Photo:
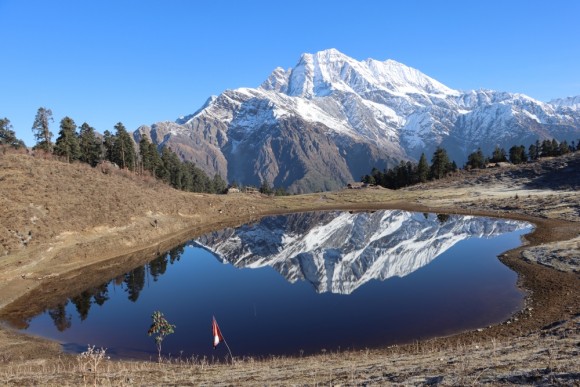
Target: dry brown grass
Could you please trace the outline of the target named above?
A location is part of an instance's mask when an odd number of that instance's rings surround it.
[[[528,220],[538,225],[536,232],[528,237],[529,246],[540,246],[543,255],[554,254],[568,243],[567,255],[578,256],[578,246],[572,242],[580,233],[580,196],[575,192],[580,176],[577,171],[580,154],[545,164],[507,171],[486,171],[471,175],[464,175],[406,190],[347,190],[339,192],[272,198],[255,195],[215,196],[180,192],[153,181],[122,172],[106,174],[81,164],[66,164],[47,157],[36,158],[25,154],[0,152],[0,314],[54,281],[81,276],[89,282],[114,273],[127,271],[127,265],[137,266],[162,249],[206,231],[247,222],[268,214],[320,209],[343,209],[354,210],[388,208],[510,217]],[[521,284],[533,292],[527,303],[534,311],[517,314],[507,323],[479,332],[471,332],[399,347],[351,352],[327,352],[308,358],[241,359],[232,366],[195,359],[174,359],[165,363],[103,360],[96,371],[80,364],[76,356],[62,355],[57,344],[0,328],[0,385],[338,385],[441,384],[445,385],[512,384],[578,385],[580,379],[578,361],[579,348],[580,278],[577,272],[563,273],[521,260],[523,248],[507,254],[503,260],[521,275]],[[565,320],[560,326],[548,329],[541,327],[557,320]],[[546,178],[546,170],[558,173],[558,179]],[[30,302],[24,301],[22,308],[34,307]],[[152,227],[156,218],[160,227]]]
[[[115,361],[104,359],[95,367],[89,362],[79,360],[79,356],[68,356],[42,361],[33,361],[0,367],[0,382],[4,385],[85,385],[120,386],[147,385],[306,385],[343,385],[347,386],[366,385],[478,385],[482,384],[501,385],[515,384],[536,385],[577,385],[580,380],[577,343],[580,336],[580,317],[555,327],[528,336],[500,340],[492,339],[481,342],[460,342],[453,346],[443,346],[437,341],[426,341],[405,346],[382,349],[338,352],[324,351],[317,355],[304,358],[271,357],[265,359],[243,358],[229,364],[204,358],[181,358],[165,359],[160,363],[153,361]]]

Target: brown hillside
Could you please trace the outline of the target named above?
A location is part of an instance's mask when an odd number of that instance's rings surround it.
[[[80,277],[83,283],[111,278],[154,257],[156,252],[206,231],[243,223],[268,214],[321,209],[344,209],[355,210],[389,208],[450,213],[476,214],[523,219],[536,224],[536,231],[526,237],[527,245],[503,255],[502,261],[519,273],[521,286],[528,291],[527,307],[504,323],[485,329],[400,347],[350,353],[328,353],[306,359],[245,360],[234,367],[205,363],[192,359],[164,364],[105,360],[98,373],[82,368],[76,355],[62,355],[57,345],[0,327],[0,385],[76,385],[89,383],[110,385],[159,384],[195,385],[204,384],[250,385],[255,384],[347,384],[442,384],[446,385],[532,383],[575,385],[580,379],[576,360],[580,335],[580,276],[577,259],[580,255],[580,196],[577,192],[579,175],[580,153],[519,167],[459,173],[443,180],[403,190],[367,189],[273,198],[248,194],[214,195],[180,192],[157,182],[117,170],[107,173],[98,168],[0,151],[0,317],[9,320],[25,310],[40,307],[55,295],[65,295]]]

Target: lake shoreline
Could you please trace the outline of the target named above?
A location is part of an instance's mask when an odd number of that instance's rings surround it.
[[[119,256],[102,260],[91,259],[92,263],[88,266],[80,266],[74,270],[44,277],[32,291],[34,297],[22,297],[28,300],[21,305],[16,301],[3,307],[0,314],[4,318],[18,313],[23,308],[36,308],[39,312],[46,307],[45,296],[64,296],[82,288],[74,289],[55,286],[65,278],[70,282],[80,282],[72,280],[79,276],[90,279],[81,282],[83,288],[101,283],[104,276],[115,276],[154,259],[159,252],[208,232],[215,231],[225,227],[233,227],[264,216],[279,215],[308,211],[329,211],[334,210],[357,211],[370,211],[384,209],[396,209],[417,212],[429,212],[449,214],[480,216],[510,219],[529,222],[534,226],[534,230],[525,236],[525,243],[519,247],[504,253],[498,258],[519,275],[518,286],[526,292],[525,306],[505,322],[477,331],[462,332],[430,340],[443,341],[449,341],[448,346],[464,340],[484,340],[489,337],[507,337],[524,334],[539,329],[553,321],[567,318],[566,308],[574,298],[566,296],[562,289],[570,289],[566,284],[574,284],[577,277],[568,273],[561,273],[537,264],[530,264],[521,259],[521,252],[539,244],[559,241],[574,235],[569,233],[554,235],[551,230],[567,228],[571,225],[566,221],[552,220],[517,214],[509,214],[483,210],[466,210],[427,206],[411,203],[391,202],[393,203],[364,203],[309,206],[295,210],[268,208],[261,213],[257,213],[245,221],[240,219],[222,220],[207,225],[161,235],[156,241],[145,248],[136,249]],[[98,274],[96,280],[91,280],[91,270]],[[31,344],[36,344],[37,340],[31,338]],[[36,303],[31,304],[30,299],[34,299]],[[70,253],[78,255],[78,250]],[[530,314],[530,308],[536,312]],[[549,309],[542,306],[550,305]],[[4,293],[2,298],[7,299]]]
[[[70,217],[76,196],[42,205],[32,205],[48,198],[64,196],[58,188],[87,175],[78,189],[101,189],[108,184],[113,188],[127,185],[126,178],[107,177],[89,168],[23,156],[7,156],[3,160],[5,168],[13,173],[14,185],[9,178],[2,185],[3,197],[18,198],[22,206],[13,201],[2,207],[11,211],[0,211],[1,225],[18,230],[18,220],[32,215],[45,217],[27,247],[10,249],[0,260],[0,314],[4,315],[14,302],[32,292],[56,292],[52,285],[82,274],[86,282],[100,278],[98,272],[120,272],[155,258],[157,253],[206,232],[254,221],[262,216],[320,210],[350,210],[355,211],[388,209],[495,217],[526,221],[535,225],[534,231],[525,237],[526,244],[501,255],[499,260],[518,273],[518,285],[527,292],[526,305],[508,320],[493,326],[401,346],[368,351],[363,355],[342,353],[332,357],[333,371],[322,379],[311,376],[321,371],[313,368],[321,358],[328,366],[329,354],[309,357],[310,361],[296,358],[280,366],[277,375],[270,372],[275,363],[249,364],[250,370],[241,365],[237,372],[225,367],[192,369],[193,377],[180,367],[179,372],[167,365],[167,371],[189,376],[203,384],[223,384],[224,378],[234,384],[304,382],[335,380],[336,375],[362,383],[403,382],[415,383],[413,368],[448,375],[467,373],[474,380],[480,380],[482,369],[492,369],[490,378],[504,384],[509,381],[501,379],[503,363],[492,366],[469,349],[493,344],[494,355],[500,344],[517,352],[510,367],[524,371],[551,361],[548,375],[554,375],[555,364],[568,373],[567,354],[560,363],[547,349],[559,343],[548,338],[553,334],[564,338],[557,350],[572,353],[580,334],[577,321],[580,314],[580,275],[572,270],[562,271],[523,257],[533,248],[542,247],[533,257],[559,257],[558,262],[569,268],[570,257],[578,256],[580,228],[580,196],[573,190],[556,190],[528,186],[530,178],[520,179],[517,170],[488,171],[431,183],[418,187],[395,191],[383,189],[351,190],[275,198],[258,195],[213,195],[184,193],[160,186],[131,188],[123,201],[114,196],[108,197],[104,211],[100,203],[88,217]],[[76,356],[64,354],[58,343],[0,327],[0,384],[80,384],[84,375],[75,371]],[[372,372],[372,365],[388,361],[387,369],[405,358],[408,364],[397,369],[397,378],[391,379],[378,369]],[[164,372],[153,364],[140,363],[140,367],[153,367],[142,377],[138,371],[130,372],[132,380],[150,383],[167,379],[146,379],[151,372]],[[126,361],[114,361],[108,366],[120,368],[113,378],[123,378],[134,364]],[[44,191],[22,192],[21,186],[35,187],[44,175],[47,184],[55,184]],[[558,172],[557,177],[572,185],[578,177],[573,168],[571,176]],[[449,366],[435,360],[440,357],[471,360],[450,360]],[[536,347],[541,344],[543,352],[526,354],[530,346]],[[578,162],[580,154],[569,158],[567,162]],[[28,173],[46,168],[46,173]],[[481,178],[492,182],[479,185]],[[305,374],[301,377],[295,372],[298,368]],[[70,368],[61,366],[64,360]],[[452,364],[462,364],[462,370]],[[128,207],[130,201],[139,203]],[[47,375],[57,378],[51,381]]]

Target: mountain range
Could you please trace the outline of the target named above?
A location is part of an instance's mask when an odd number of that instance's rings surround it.
[[[256,223],[210,233],[198,238],[196,242],[213,253],[222,263],[228,263],[240,268],[257,268],[270,266],[292,283],[301,280],[309,281],[318,293],[327,292],[349,294],[370,280],[385,280],[391,277],[404,277],[424,266],[460,241],[472,237],[487,238],[529,227],[527,223],[507,220],[466,216],[441,216],[396,210],[384,210],[375,212],[350,213],[346,212],[314,212],[264,218]]]
[[[528,145],[539,139],[576,140],[580,137],[580,96],[558,99],[545,103],[522,94],[488,90],[459,91],[446,86],[415,69],[392,60],[380,61],[372,59],[357,61],[334,49],[303,54],[296,65],[291,69],[276,68],[259,87],[227,90],[218,96],[213,96],[196,112],[173,121],[158,122],[149,126],[142,126],[133,133],[137,142],[144,134],[160,147],[168,146],[183,159],[192,161],[210,175],[219,174],[228,181],[258,186],[263,180],[276,187],[286,187],[291,192],[306,192],[337,189],[352,181],[357,181],[374,167],[381,169],[392,166],[400,160],[417,160],[423,152],[429,159],[438,145],[444,147],[452,159],[460,166],[470,153],[480,148],[489,155],[496,146]]]

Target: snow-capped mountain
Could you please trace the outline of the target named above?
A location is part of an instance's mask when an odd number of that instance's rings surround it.
[[[426,265],[438,256],[461,240],[473,237],[489,237],[528,227],[526,223],[507,220],[461,216],[441,217],[396,210],[370,213],[326,212],[305,213],[283,216],[268,217],[255,224],[242,226],[235,229],[227,229],[202,236],[196,242],[213,252],[223,263],[229,263],[241,268],[255,268],[271,266],[292,283],[302,279],[310,282],[318,292],[349,294],[365,283],[373,279],[384,280],[394,276],[403,277]]]
[[[401,159],[417,159],[424,152],[429,158],[437,146],[442,145],[459,165],[464,162],[468,154],[480,147],[489,155],[495,146],[528,145],[537,139],[550,138],[577,140],[580,136],[580,122],[579,97],[565,99],[544,103],[523,95],[489,90],[463,91],[453,90],[419,71],[392,60],[380,61],[372,59],[358,61],[332,49],[312,54],[303,54],[295,67],[287,70],[277,67],[259,87],[227,90],[217,97],[212,97],[195,113],[172,122],[161,122],[150,126],[142,126],[135,133],[136,140],[145,133],[157,144],[169,146],[184,158],[191,160],[210,174],[219,173],[230,181],[258,185],[264,180],[275,186],[289,187],[293,192],[333,189],[360,178],[374,167],[381,169]]]

